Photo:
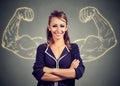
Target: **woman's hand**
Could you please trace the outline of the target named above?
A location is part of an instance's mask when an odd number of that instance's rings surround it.
[[[54,69],[55,68],[44,67],[43,70],[44,72],[49,73],[53,73]]]
[[[79,60],[75,59],[74,59],[71,64],[70,68],[72,69],[77,68],[80,62]]]

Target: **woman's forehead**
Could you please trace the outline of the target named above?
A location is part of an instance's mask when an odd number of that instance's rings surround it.
[[[64,18],[58,17],[52,17],[51,19],[51,23],[66,23],[66,20]]]

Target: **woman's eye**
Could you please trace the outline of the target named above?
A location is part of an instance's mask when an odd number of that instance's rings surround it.
[[[54,28],[58,26],[56,25],[51,26]]]
[[[64,28],[66,26],[64,25],[59,25],[61,26],[56,25],[52,25],[53,28],[59,27]]]
[[[66,27],[64,25],[60,25],[60,27]]]

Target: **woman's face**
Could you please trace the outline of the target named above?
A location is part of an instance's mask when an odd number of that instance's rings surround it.
[[[48,27],[49,31],[51,31],[53,39],[56,40],[63,39],[64,35],[67,30],[66,20],[62,18],[60,19],[56,17],[52,17],[50,23],[50,25]]]

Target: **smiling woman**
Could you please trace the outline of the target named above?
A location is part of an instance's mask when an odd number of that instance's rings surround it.
[[[82,76],[84,72],[85,67],[84,66],[82,60],[80,56],[79,49],[77,44],[71,44],[70,41],[68,34],[68,23],[67,18],[65,13],[61,11],[53,11],[49,17],[49,19],[47,29],[47,43],[39,45],[39,46],[37,49],[36,59],[35,63],[33,67],[33,73],[32,73],[34,76],[38,81],[38,86],[75,86],[75,79],[80,79]]]
[[[66,30],[67,32],[67,27],[65,22],[64,21],[60,21],[62,20],[56,17],[53,17],[51,20],[51,24],[48,26],[49,30],[49,32],[50,30],[53,35],[54,40],[59,40],[62,36],[62,39]]]

